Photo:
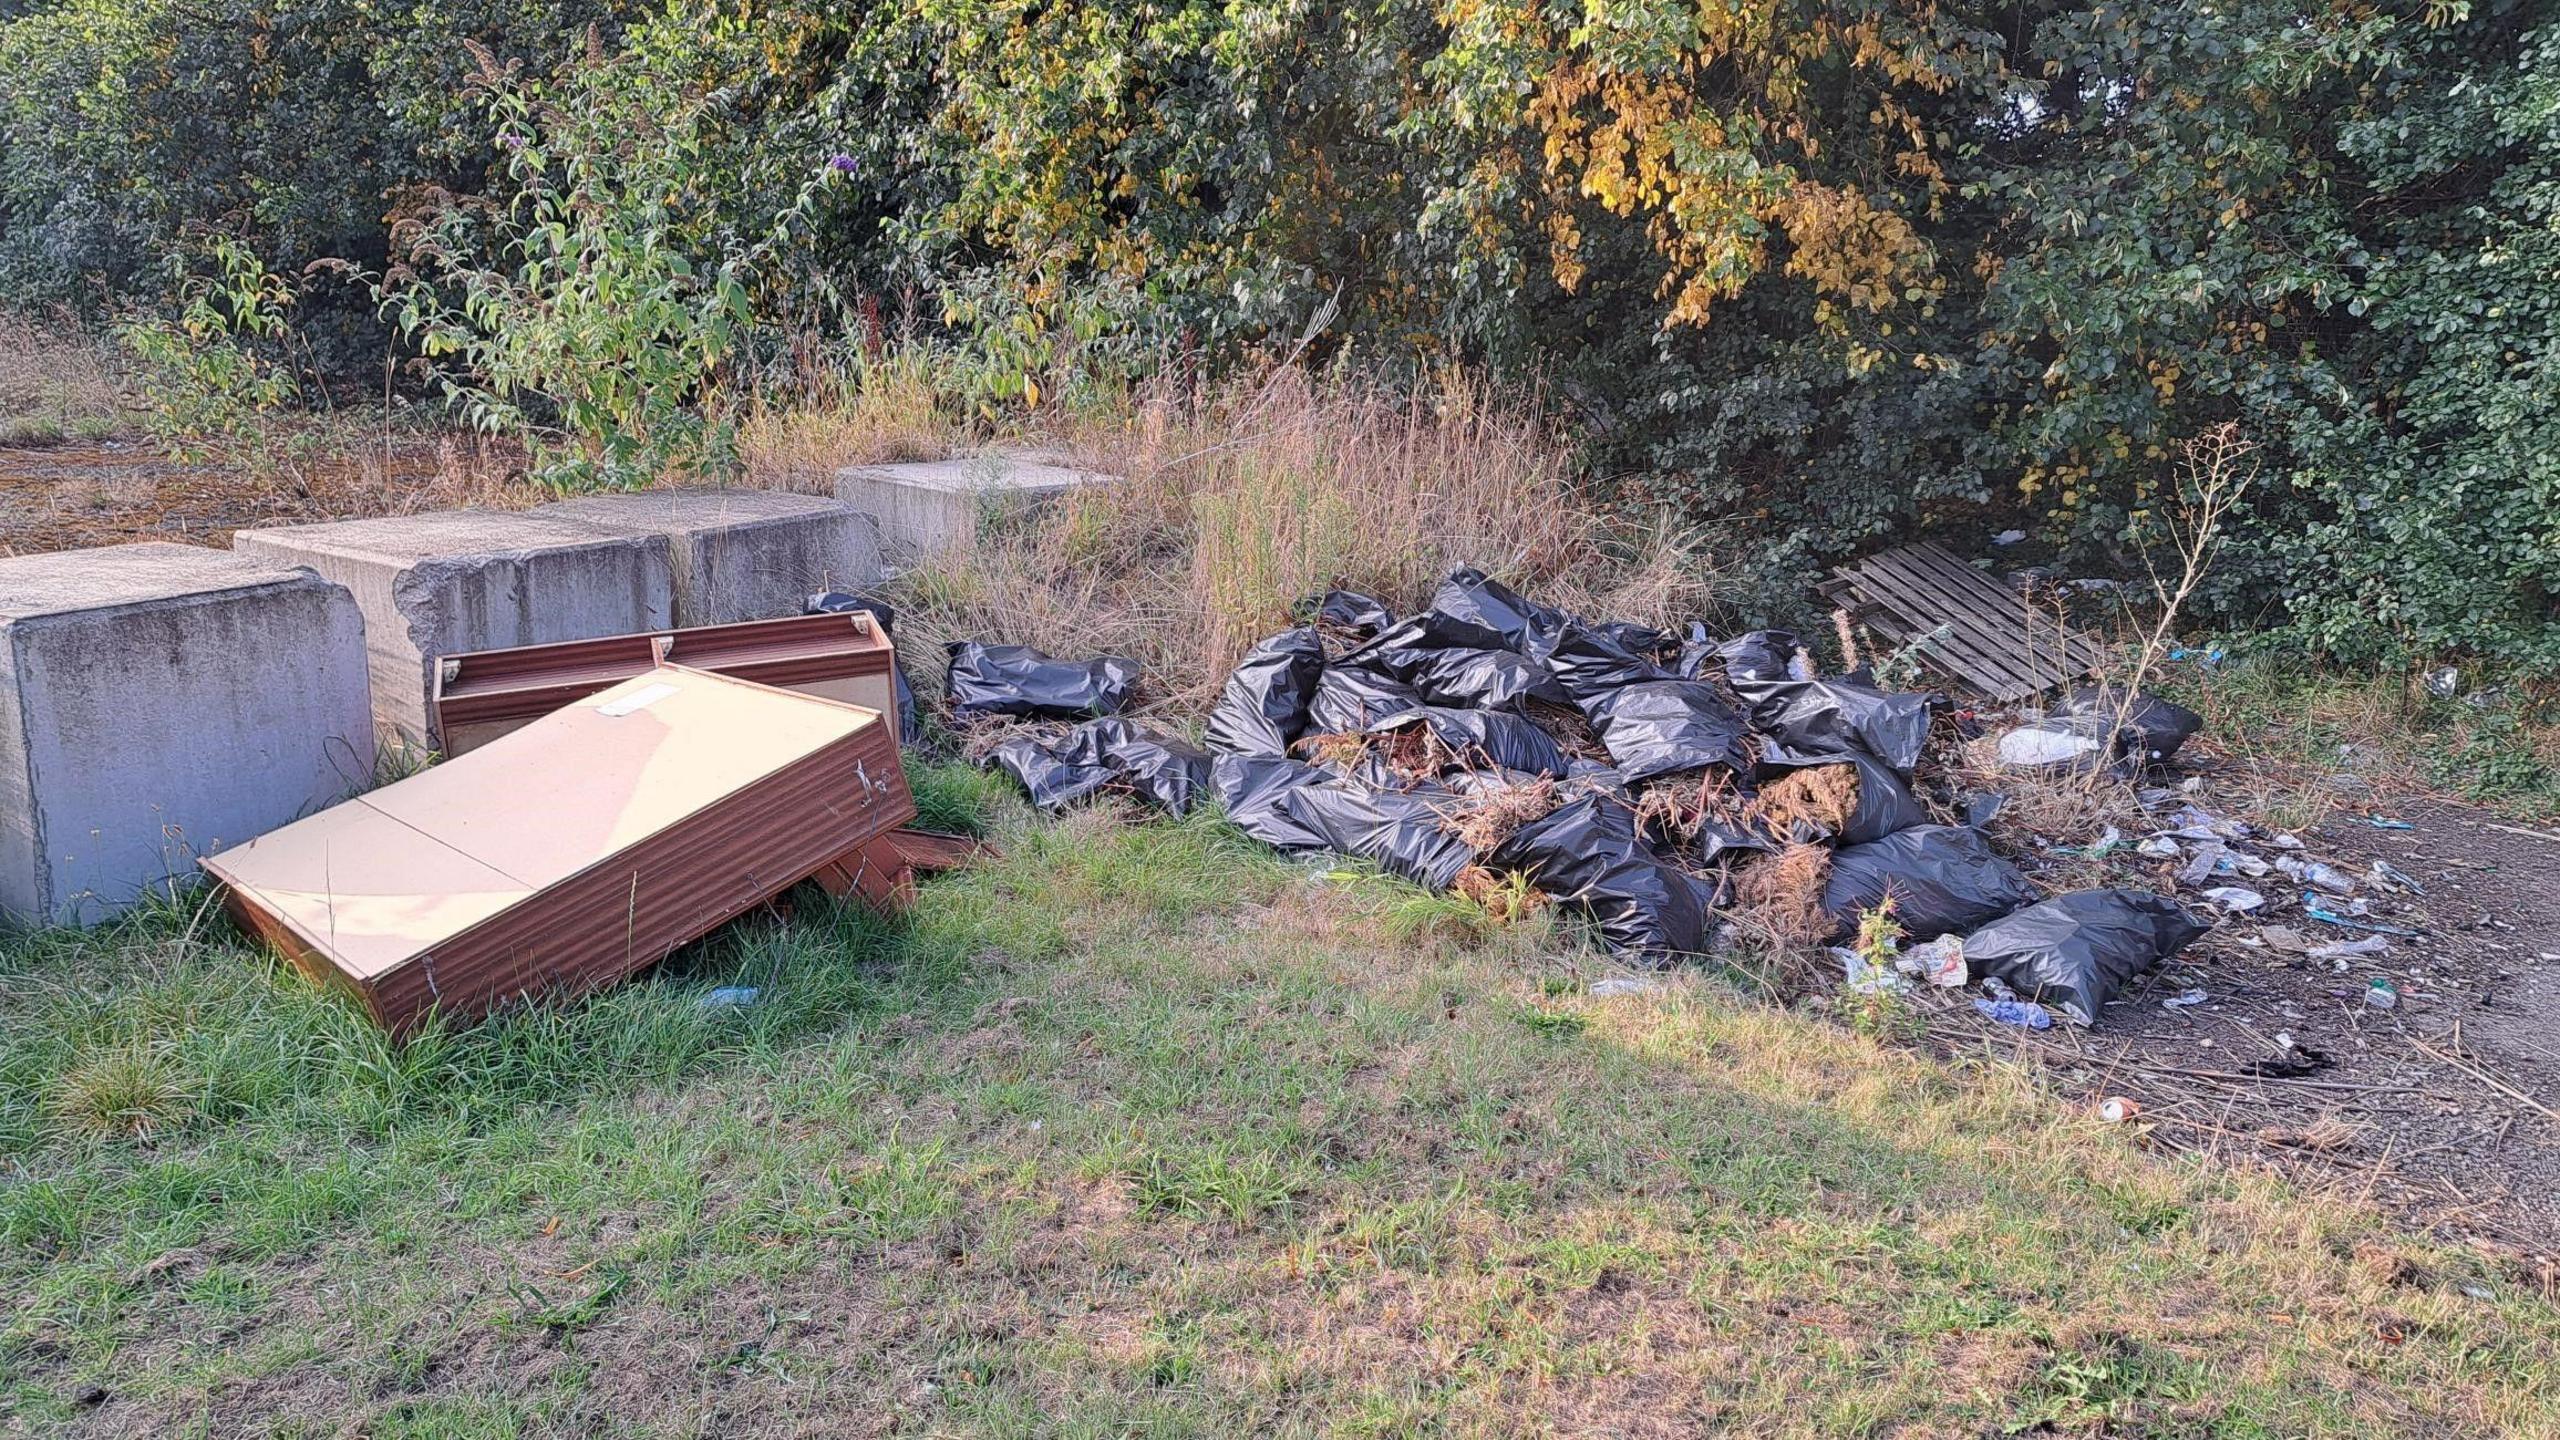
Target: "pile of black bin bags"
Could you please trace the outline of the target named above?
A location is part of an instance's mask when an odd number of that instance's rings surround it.
[[[1059,661],[1020,646],[953,645],[949,697],[955,716],[1003,715],[1078,722],[1062,733],[1014,735],[989,756],[1050,809],[1108,790],[1139,795],[1179,815],[1211,789],[1243,832],[1286,852],[1355,856],[1423,886],[1445,890],[1470,866],[1523,874],[1561,904],[1586,914],[1621,957],[1657,965],[1706,950],[1725,858],[1809,840],[1834,848],[1824,907],[1844,935],[1889,893],[1912,940],[1979,930],[2038,901],[2038,892],[1972,828],[1930,824],[1910,785],[1929,733],[1933,696],[1882,691],[1866,674],[1797,679],[1794,635],[1768,630],[1717,642],[1694,624],[1685,638],[1622,622],[1594,623],[1528,599],[1471,567],[1452,572],[1423,612],[1399,619],[1374,598],[1337,590],[1313,606],[1312,623],[1267,637],[1235,669],[1205,727],[1206,750],[1119,717],[1137,673],[1131,660]],[[2196,933],[2156,916],[2157,897],[2091,890],[2044,923],[2002,933],[1994,971],[2026,995],[2048,990],[2083,1015]],[[1835,833],[1774,834],[1709,821],[1695,839],[1668,840],[1640,825],[1630,788],[1674,773],[1721,772],[1741,795],[1796,769],[1850,765],[1858,777],[1855,811]],[[1480,792],[1542,778],[1562,781],[1566,802],[1479,854],[1446,823]],[[1452,761],[1433,777],[1396,773],[1376,757],[1326,763],[1294,751],[1306,736],[1389,732],[1423,727]],[[1551,729],[1556,716],[1577,711],[1608,760],[1572,759]]]

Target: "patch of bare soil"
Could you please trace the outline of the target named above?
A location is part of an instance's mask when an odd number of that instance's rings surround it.
[[[153,444],[137,440],[30,448],[0,447],[0,556],[150,540],[225,546],[233,530],[264,525],[411,512],[467,504],[521,505],[542,496],[493,478],[511,471],[506,459],[470,437],[402,436],[355,445],[321,445],[308,456],[251,463],[219,456],[196,462],[174,460]]]
[[[2298,1177],[2394,1206],[2435,1234],[2508,1246],[2547,1265],[2560,1254],[2560,891],[2560,838],[2457,803],[2406,800],[2385,813],[2413,828],[2381,828],[2350,808],[2299,834],[2307,854],[2364,878],[2380,860],[2424,889],[2394,894],[2368,878],[2358,886],[2370,923],[2412,933],[2383,935],[2383,953],[2338,957],[2304,951],[2370,934],[2308,916],[2302,886],[2281,874],[2213,881],[2258,889],[2268,902],[2257,914],[2233,918],[2102,1011],[2093,1029],[2025,1034],[1950,1010],[1937,1029],[1966,1031],[1975,1043],[2030,1052],[2059,1070],[2071,1092],[2095,1108],[2107,1096],[2132,1100],[2153,1144],[2273,1163]],[[2210,913],[2163,859],[2147,883]],[[2389,1010],[2366,999],[2377,978],[2398,994]]]

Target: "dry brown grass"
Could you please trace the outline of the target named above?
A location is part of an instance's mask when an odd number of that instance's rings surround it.
[[[1443,820],[1443,828],[1481,855],[1490,853],[1523,827],[1555,811],[1564,803],[1565,793],[1554,779],[1542,776],[1522,784],[1492,786],[1467,797],[1463,804]]]
[[[122,382],[108,345],[65,314],[41,317],[0,310],[0,424],[24,422],[31,426],[50,426],[53,440],[73,435],[86,422],[108,426],[116,424],[124,409]]]
[[[921,349],[895,351],[844,380],[824,402],[756,396],[739,421],[739,446],[748,484],[755,488],[831,494],[835,473],[846,466],[947,458],[975,447],[969,428],[948,409],[935,384],[930,354]]]
[[[1757,857],[1737,867],[1733,881],[1738,918],[1780,945],[1809,945],[1825,941],[1835,928],[1821,904],[1830,865],[1830,850],[1815,844],[1792,844],[1776,854]]]
[[[1816,765],[1794,770],[1764,786],[1744,808],[1745,818],[1777,837],[1836,836],[1845,830],[1856,811],[1859,797],[1857,770],[1852,765]]]
[[[1076,463],[1126,479],[1083,492],[1015,524],[981,526],[975,543],[932,558],[902,580],[909,644],[924,657],[949,638],[1000,637],[1061,653],[1119,652],[1141,659],[1172,701],[1204,702],[1250,644],[1291,623],[1294,603],[1335,585],[1359,588],[1402,608],[1420,604],[1450,567],[1473,562],[1551,601],[1595,615],[1659,623],[1711,610],[1712,591],[1693,550],[1671,534],[1614,521],[1580,490],[1567,448],[1538,420],[1534,397],[1502,396],[1452,374],[1418,394],[1399,394],[1356,379],[1279,368],[1196,393],[1157,389],[1118,411],[1065,418],[1034,438]]]

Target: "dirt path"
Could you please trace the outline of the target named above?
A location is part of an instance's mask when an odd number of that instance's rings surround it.
[[[2368,877],[2357,886],[2375,924],[2413,933],[2383,935],[2384,954],[2318,958],[2303,950],[2367,934],[2307,916],[2301,886],[2281,874],[2217,881],[2252,886],[2268,898],[2260,914],[2231,921],[2103,1011],[2094,1029],[2028,1037],[1983,1026],[1982,1042],[2041,1053],[2080,1099],[2131,1098],[2159,1143],[2272,1163],[2313,1182],[2392,1205],[2437,1234],[2486,1240],[2543,1258],[2560,1254],[2560,899],[2560,838],[2458,804],[2417,800],[2384,812],[2410,829],[2383,828],[2346,807],[2300,835],[2302,851],[2364,878],[2382,860],[2425,890],[2395,895]],[[2155,861],[2141,883],[2178,891],[2203,914],[2193,888],[2174,884],[2175,861]],[[2365,999],[2376,978],[2397,990],[2397,1006],[2380,1010]],[[2202,1003],[2170,1004],[2202,990]]]

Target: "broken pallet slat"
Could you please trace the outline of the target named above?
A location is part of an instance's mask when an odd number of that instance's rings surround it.
[[[1921,651],[1922,664],[1968,689],[1998,702],[2016,701],[2084,675],[2103,664],[2104,647],[2055,618],[2034,613],[2028,601],[1979,569],[1933,543],[1924,542],[1871,556],[1837,568],[1823,592],[1888,639],[1905,646],[1945,627],[1946,633]]]

